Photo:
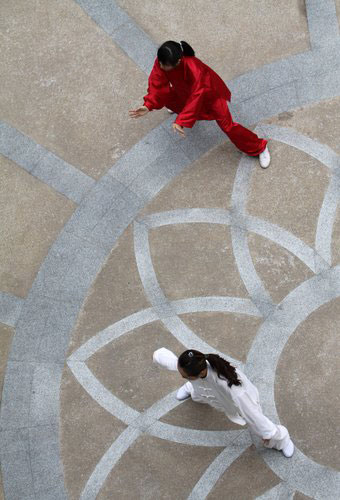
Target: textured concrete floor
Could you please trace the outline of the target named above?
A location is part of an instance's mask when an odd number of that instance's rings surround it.
[[[313,499],[332,500],[340,499],[339,420],[340,239],[340,73],[339,0],[263,0],[194,2],[175,0],[139,3],[128,0],[13,0],[1,4],[0,153],[0,500],[112,499]],[[201,58],[219,72],[233,91],[232,108],[235,118],[269,139],[272,161],[269,170],[261,170],[256,159],[245,158],[220,132],[214,123],[197,123],[184,142],[171,134],[172,118],[163,110],[136,122],[127,118],[127,110],[141,102],[158,43],[170,38],[188,40]],[[208,406],[175,400],[175,391],[182,382],[178,374],[161,371],[151,363],[153,350],[164,345],[179,354],[186,346],[221,352],[244,370],[259,388],[263,410],[275,421],[287,425],[297,449],[290,461],[276,451],[264,449],[248,432]]]

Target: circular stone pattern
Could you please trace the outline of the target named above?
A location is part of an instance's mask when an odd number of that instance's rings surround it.
[[[275,393],[276,405],[280,420],[289,429],[292,439],[301,451],[320,464],[340,470],[340,456],[338,443],[340,404],[339,387],[340,371],[338,357],[338,333],[340,329],[340,318],[338,312],[340,308],[340,297],[318,308],[306,320],[300,324],[286,344],[279,361],[276,373]]]

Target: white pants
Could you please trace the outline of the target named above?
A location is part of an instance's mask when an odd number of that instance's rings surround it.
[[[286,427],[280,425],[272,424],[276,427],[276,431],[273,437],[269,440],[268,444],[263,443],[265,447],[269,448],[273,448],[279,450],[281,450],[286,447],[290,439],[289,433]],[[248,422],[248,426],[251,432],[263,439],[264,438],[260,435],[255,427]],[[192,395],[194,389],[191,383],[187,382],[184,386],[188,393]],[[196,401],[194,402],[204,403],[204,401]],[[192,399],[195,400],[195,397]]]

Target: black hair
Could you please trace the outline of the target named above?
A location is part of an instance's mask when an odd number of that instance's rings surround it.
[[[189,376],[197,377],[207,366],[207,360],[220,379],[225,378],[230,388],[233,385],[240,386],[241,382],[238,377],[235,367],[217,354],[204,354],[198,351],[192,349],[184,352],[178,357],[178,366]]]
[[[178,42],[172,41],[167,41],[160,46],[158,50],[157,55],[159,62],[165,65],[174,67],[183,56],[195,56],[195,53],[191,46],[185,41]]]

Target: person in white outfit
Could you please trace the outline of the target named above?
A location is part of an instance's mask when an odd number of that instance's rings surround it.
[[[153,355],[154,362],[161,366],[173,371],[178,371],[182,377],[188,380],[177,392],[177,400],[184,400],[190,397],[196,402],[208,404],[225,413],[230,420],[240,425],[248,425],[251,430],[263,440],[264,446],[282,451],[285,457],[290,458],[294,452],[294,445],[285,426],[275,424],[264,415],[259,400],[259,394],[257,389],[241,371],[216,354],[205,354],[193,349],[183,352],[179,358],[165,347],[155,351]]]

